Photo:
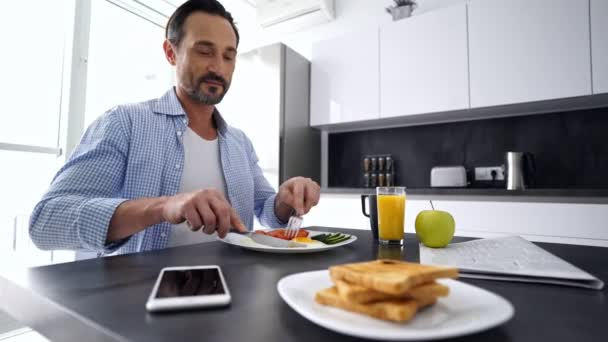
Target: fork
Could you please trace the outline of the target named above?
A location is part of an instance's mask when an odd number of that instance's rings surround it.
[[[285,234],[288,239],[292,239],[298,236],[298,234],[303,222],[303,218],[300,216],[295,215],[295,211],[294,213],[289,219],[287,225],[285,229]]]

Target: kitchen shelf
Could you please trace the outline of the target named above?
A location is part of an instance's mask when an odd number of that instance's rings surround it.
[[[511,190],[491,188],[406,188],[406,192],[409,198],[418,199],[454,200],[473,201],[495,201],[518,202],[581,203],[587,203],[608,204],[608,189],[539,189]],[[333,194],[352,195],[371,194],[375,193],[375,189],[361,188],[338,188],[326,187],[321,189],[322,194]]]

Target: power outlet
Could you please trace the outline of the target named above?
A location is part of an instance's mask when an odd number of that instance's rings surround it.
[[[493,167],[475,167],[475,181],[487,181],[500,180],[504,180],[504,174],[502,166],[497,166]]]

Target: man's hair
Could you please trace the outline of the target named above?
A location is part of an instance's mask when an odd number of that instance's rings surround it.
[[[208,14],[215,15],[225,18],[231,25],[236,35],[236,43],[238,47],[240,37],[231,14],[224,7],[218,0],[188,0],[176,9],[168,21],[165,32],[165,36],[170,42],[176,46],[179,46],[184,36],[184,25],[187,19],[192,13],[199,12],[204,12]]]

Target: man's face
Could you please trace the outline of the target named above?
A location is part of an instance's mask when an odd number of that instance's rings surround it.
[[[184,25],[184,36],[179,46],[173,46],[173,55],[167,51],[167,57],[171,63],[176,66],[176,73],[178,85],[183,90],[193,99],[207,105],[214,105],[220,102],[229,88],[235,66],[236,50],[236,35],[230,23],[222,17],[201,12],[195,12],[188,17]]]

